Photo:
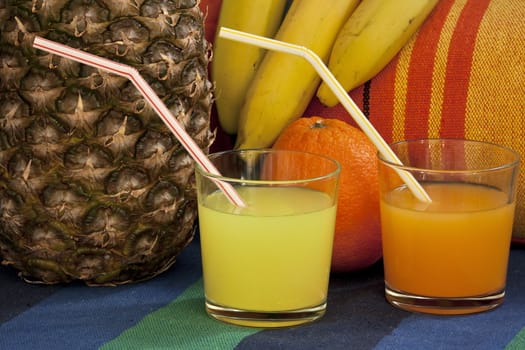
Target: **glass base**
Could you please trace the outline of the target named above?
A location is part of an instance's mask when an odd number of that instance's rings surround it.
[[[214,304],[207,300],[205,304],[207,313],[212,317],[220,321],[232,324],[251,327],[270,328],[287,327],[294,326],[314,321],[320,318],[325,314],[326,308],[326,302],[320,305],[303,309],[271,312],[261,311],[252,311],[230,308]]]
[[[495,308],[499,306],[503,303],[505,294],[505,289],[492,294],[480,296],[451,298],[449,297],[430,297],[414,295],[409,294],[392,289],[387,286],[385,288],[385,296],[389,303],[398,308],[408,311],[431,314],[444,315],[458,315],[484,312]]]

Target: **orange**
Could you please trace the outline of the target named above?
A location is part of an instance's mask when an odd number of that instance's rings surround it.
[[[365,268],[377,262],[382,256],[379,204],[379,196],[378,173],[376,155],[377,151],[374,145],[362,131],[344,121],[313,116],[301,118],[288,125],[281,133],[272,147],[278,149],[300,150],[325,155],[337,160],[341,165],[340,181],[332,263],[332,272],[338,272],[354,271]]]

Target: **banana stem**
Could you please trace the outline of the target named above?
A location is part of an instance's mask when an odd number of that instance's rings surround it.
[[[361,129],[370,139],[384,158],[393,164],[402,165],[401,161],[374,127],[351,98],[343,87],[331,72],[320,57],[314,52],[306,47],[285,42],[260,36],[224,27],[219,28],[219,36],[224,38],[257,46],[270,50],[284,52],[302,57],[310,63],[323,80],[331,89],[341,103]],[[430,203],[431,199],[423,188],[411,174],[405,171],[398,171],[396,168],[397,173],[406,184],[418,200],[425,203]]]

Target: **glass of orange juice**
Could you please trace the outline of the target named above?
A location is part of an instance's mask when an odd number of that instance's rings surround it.
[[[338,181],[340,166],[335,160],[319,155],[303,152],[268,150],[241,150],[227,151],[210,155],[210,159],[222,176],[216,176],[197,166],[196,175],[199,223],[206,311],[214,318],[233,324],[258,327],[277,327],[297,325],[315,320],[325,314],[336,211]],[[235,207],[218,188],[218,181],[231,184],[245,202],[247,207]]]
[[[391,147],[401,161],[402,166],[393,164],[379,156],[382,236],[386,299],[393,305],[405,310],[435,314],[465,314],[485,311],[499,306],[504,301],[507,267],[514,216],[519,157],[514,151],[499,145],[478,141],[458,139],[423,139],[395,143]],[[431,203],[424,203],[415,198],[399,177],[399,172],[409,172],[421,184],[431,198]]]

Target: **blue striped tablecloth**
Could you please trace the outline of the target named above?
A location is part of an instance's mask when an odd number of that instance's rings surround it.
[[[525,349],[525,248],[513,247],[511,252],[506,299],[504,305],[490,312],[466,316],[433,316],[410,313],[393,308],[384,300],[382,268],[380,263],[359,273],[335,275],[331,276],[327,314],[320,320],[310,324],[292,328],[271,330],[256,329],[227,325],[209,318],[204,311],[199,245],[197,239],[183,251],[174,267],[163,274],[143,283],[116,287],[88,287],[78,283],[61,286],[30,285],[20,280],[11,268],[0,267],[0,349],[12,350],[21,349],[200,349],[465,349]]]

